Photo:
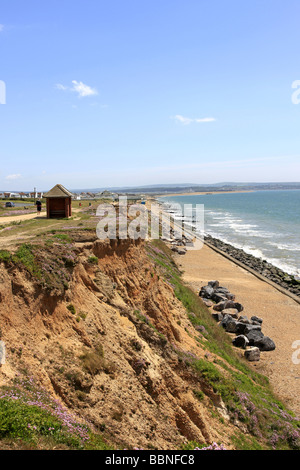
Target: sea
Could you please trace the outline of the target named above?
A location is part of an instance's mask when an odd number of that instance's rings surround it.
[[[160,197],[159,200],[167,210],[174,211],[174,218],[182,219],[180,212],[184,213],[184,205],[189,204],[196,212],[196,204],[204,204],[204,234],[209,235],[242,250],[247,253],[267,261],[273,265],[300,279],[300,190],[266,190],[264,191],[206,194],[202,195],[170,196]],[[189,214],[184,219],[185,224],[195,230],[194,216]],[[176,210],[180,204],[181,211]]]

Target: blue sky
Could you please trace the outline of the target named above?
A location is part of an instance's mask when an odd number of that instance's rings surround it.
[[[300,105],[292,102],[292,84],[300,78],[299,55],[300,33],[299,26],[300,0],[108,0],[43,0],[1,0],[0,19],[0,81],[6,85],[5,104],[0,104],[0,190],[30,190],[34,187],[45,191],[58,182],[71,189],[170,183],[213,183],[225,181],[247,182],[300,181]]]

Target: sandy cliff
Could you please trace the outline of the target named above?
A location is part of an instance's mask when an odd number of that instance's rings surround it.
[[[192,336],[198,335],[187,316],[185,308],[175,296],[173,290],[161,277],[142,244],[130,241],[103,242],[79,241],[76,245],[76,261],[68,288],[63,293],[47,290],[24,269],[19,266],[0,265],[0,318],[2,337],[6,345],[7,357],[0,373],[1,384],[7,383],[20,370],[24,370],[69,408],[93,425],[94,429],[104,429],[107,434],[121,445],[163,449],[178,448],[185,442],[192,440],[201,443],[218,441],[230,446],[227,435],[228,427],[220,422],[221,414],[212,415],[216,405],[222,408],[222,402],[205,381],[200,381],[193,372],[180,359],[175,349],[203,357],[206,351]],[[196,392],[204,394],[203,400],[198,400]],[[97,265],[90,261],[98,257]]]

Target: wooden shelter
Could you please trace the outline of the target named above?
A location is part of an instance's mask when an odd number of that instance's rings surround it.
[[[60,184],[58,184],[49,191],[42,196],[46,198],[47,218],[69,218],[72,214],[72,210],[71,203],[73,194]]]

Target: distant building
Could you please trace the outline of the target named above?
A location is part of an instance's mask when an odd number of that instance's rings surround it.
[[[136,202],[141,201],[141,197],[140,195],[132,194],[125,194],[125,195],[127,198],[128,202]]]
[[[19,193],[9,192],[5,192],[4,194],[4,198],[18,198],[20,197]]]
[[[19,195],[21,199],[26,198],[27,197],[26,193],[22,192],[20,192]]]
[[[118,195],[107,190],[103,190],[105,191],[96,194],[95,197],[100,198],[110,199],[115,200],[118,198]]]

